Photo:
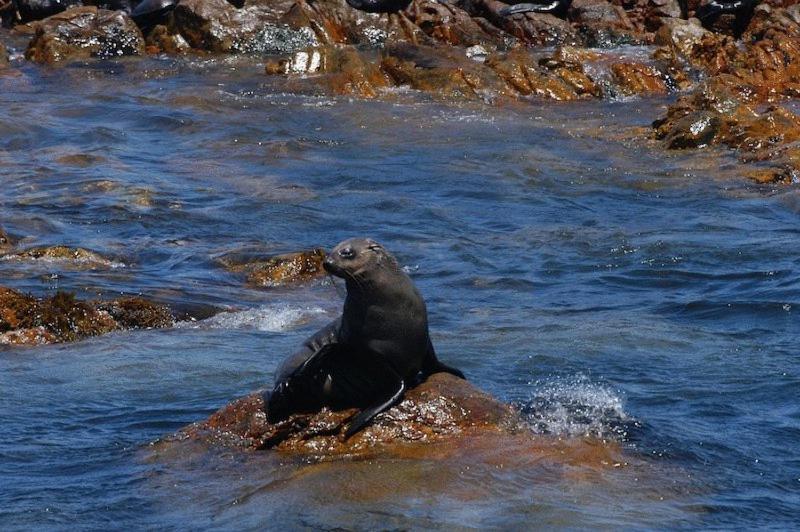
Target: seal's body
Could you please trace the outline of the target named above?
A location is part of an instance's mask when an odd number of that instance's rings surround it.
[[[301,350],[290,357],[279,368],[275,386],[268,400],[268,415],[270,422],[280,421],[295,413],[316,411],[326,406],[335,409],[358,407],[363,409],[351,422],[345,434],[350,436],[362,428],[377,414],[393,405],[402,398],[404,391],[429,375],[442,370],[464,378],[460,371],[442,364],[437,359],[428,332],[427,313],[424,301],[409,277],[383,247],[370,239],[351,239],[338,244],[322,263],[330,274],[346,279],[347,294],[342,315],[306,341]]]

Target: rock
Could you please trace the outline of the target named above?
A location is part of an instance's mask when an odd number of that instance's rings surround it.
[[[62,12],[72,7],[82,6],[81,0],[14,0],[17,14],[20,22],[27,22],[40,20]]]
[[[245,450],[274,449],[283,453],[320,458],[354,457],[412,451],[408,446],[423,446],[438,442],[455,442],[479,435],[512,435],[524,430],[519,415],[513,408],[498,401],[466,381],[445,373],[431,375],[424,383],[407,392],[401,403],[376,417],[370,425],[347,440],[342,439],[346,423],[356,410],[334,412],[326,409],[314,414],[297,414],[284,421],[271,425],[267,421],[263,391],[255,392],[222,408],[206,420],[189,426],[161,444],[165,445],[189,441],[201,442],[207,445],[233,447]]]
[[[325,275],[322,263],[326,255],[325,251],[319,247],[312,250],[290,253],[268,257],[249,258],[243,261],[234,255],[223,257],[219,260],[229,271],[246,274],[247,283],[253,286],[266,287],[273,287],[306,282]]]
[[[0,253],[4,253],[13,248],[14,243],[10,236],[6,232],[1,226],[0,228]]]
[[[418,13],[413,20],[423,32],[437,41],[451,45],[469,47],[479,45],[493,49],[503,46],[508,46],[509,36],[480,17],[473,18],[465,11],[455,4],[426,0],[417,0],[415,9]]]
[[[31,261],[54,263],[58,263],[80,269],[96,269],[124,267],[123,263],[111,260],[95,252],[81,248],[76,248],[65,246],[48,246],[46,247],[36,247],[5,255],[0,258],[4,260]]]
[[[552,58],[547,58],[537,61],[528,53],[518,50],[505,54],[497,54],[487,59],[486,65],[491,68],[512,88],[522,95],[532,95],[560,101],[574,100],[582,97],[599,96],[600,89],[583,71],[580,63],[557,60],[557,56],[564,56],[563,52]]]
[[[92,308],[89,304],[76,300],[73,295],[60,292],[48,299],[38,299],[0,286],[0,333],[14,332],[12,335],[5,335],[1,343],[11,343],[15,341],[25,343],[45,343],[73,341],[82,338],[104,334],[117,329],[117,323],[106,313]]]
[[[431,94],[440,98],[464,100],[479,100],[500,95],[513,93],[494,71],[475,61],[468,58],[464,52],[448,47],[431,47],[407,45],[395,45],[385,49],[380,66],[396,86],[407,86]]]
[[[493,25],[525,44],[536,46],[549,46],[565,44],[577,45],[583,42],[575,29],[568,22],[546,13],[523,13],[506,16],[500,14],[501,10],[509,4],[496,0],[466,0],[461,5],[472,17],[484,18]]]
[[[663,74],[652,66],[633,62],[617,62],[610,65],[614,79],[621,94],[628,95],[665,94],[668,92],[668,86]]]
[[[36,345],[74,341],[123,329],[168,327],[172,325],[172,316],[167,307],[150,302],[140,298],[122,298],[106,303],[98,303],[77,300],[73,294],[58,292],[50,298],[38,298],[4,287],[0,287],[0,345]]]
[[[104,311],[110,314],[120,327],[124,329],[147,329],[171,327],[174,323],[173,315],[169,307],[155,303],[139,297],[124,297],[108,302],[102,302],[97,305],[98,310]]]
[[[644,10],[645,14],[643,18],[644,27],[646,31],[657,32],[663,24],[671,19],[681,19],[682,13],[681,6],[678,0],[648,0],[646,8]]]
[[[666,137],[666,144],[668,148],[673,149],[696,148],[708,146],[714,142],[716,136],[720,131],[722,120],[718,115],[710,112],[697,112],[686,116],[677,121],[672,127]]]
[[[686,59],[691,59],[693,48],[700,44],[703,37],[711,33],[702,27],[697,19],[685,20],[677,19],[665,19],[656,34],[654,43],[659,46],[665,46],[670,48],[676,56]]]
[[[181,35],[192,48],[213,52],[268,53],[289,53],[318,44],[314,34],[309,28],[294,29],[279,22],[276,13],[268,7],[255,6],[238,9],[225,0],[182,0],[175,8],[169,28],[169,33]]]
[[[144,39],[139,29],[129,16],[123,11],[107,11],[92,6],[72,8],[64,12],[50,17],[36,24],[35,34],[26,51],[26,58],[35,62],[53,64],[65,61],[81,60],[96,57],[105,58],[129,55],[141,55],[144,51]]]
[[[380,90],[391,85],[388,78],[381,69],[379,64],[351,46],[325,46],[295,53],[290,57],[267,59],[265,69],[267,75],[296,74],[317,74],[312,78],[302,76],[291,78],[287,89],[293,92],[316,92],[321,89],[325,94],[344,95],[352,95],[364,98],[375,98]]]
[[[0,43],[0,69],[7,67],[9,62],[9,58],[8,53],[5,46],[1,41]]]
[[[191,50],[191,46],[180,33],[170,33],[166,25],[156,25],[148,34],[146,40],[146,49],[148,53],[155,53],[178,54],[185,53]]]

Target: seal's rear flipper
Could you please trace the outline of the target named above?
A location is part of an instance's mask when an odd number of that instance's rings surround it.
[[[404,381],[400,380],[399,387],[388,400],[383,400],[379,403],[366,408],[357,414],[350,423],[345,433],[345,439],[349,438],[360,430],[370,422],[374,416],[392,407],[401,399],[405,389],[405,385]]]

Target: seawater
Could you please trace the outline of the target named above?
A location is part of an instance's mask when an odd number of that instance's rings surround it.
[[[661,99],[563,104],[535,101],[504,105],[438,103],[409,91],[379,101],[284,94],[251,59],[201,60],[137,59],[52,69],[25,66],[0,74],[0,225],[27,245],[65,244],[93,249],[121,263],[116,268],[89,270],[48,263],[0,262],[0,284],[43,296],[65,289],[87,298],[141,293],[186,308],[219,307],[226,313],[169,330],[118,333],[69,345],[0,349],[0,528],[247,528],[284,527],[409,528],[530,528],[538,526],[585,528],[796,528],[800,526],[800,372],[799,189],[750,185],[734,155],[721,151],[666,152],[646,140],[647,128],[669,102]],[[447,467],[433,460],[345,461],[298,468],[268,454],[164,457],[151,454],[149,444],[271,380],[277,364],[307,336],[338,313],[344,289],[327,279],[309,286],[268,290],[249,289],[215,261],[226,252],[256,246],[275,253],[331,245],[357,234],[382,241],[405,265],[428,302],[433,340],[442,359],[463,369],[474,384],[519,407],[530,420],[531,430],[568,447],[579,441],[621,459],[597,470],[573,462],[540,464],[534,456],[494,462],[467,458]]]

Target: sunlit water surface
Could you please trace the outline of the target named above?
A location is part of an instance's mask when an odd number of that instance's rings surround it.
[[[665,153],[636,138],[667,101],[561,104],[534,101],[502,106],[441,104],[403,91],[379,102],[282,94],[253,61],[151,59],[48,70],[27,66],[0,75],[0,225],[26,245],[68,244],[93,249],[122,263],[117,268],[90,270],[8,261],[0,263],[1,284],[43,295],[65,288],[87,298],[137,292],[190,309],[212,305],[230,312],[172,330],[120,333],[69,345],[1,350],[0,527],[183,528],[345,527],[349,528],[474,527],[799,527],[800,523],[800,370],[798,366],[800,283],[800,191],[749,185],[733,157],[723,153]],[[523,409],[536,432],[558,445],[598,447],[620,461],[595,467],[539,460],[535,455],[464,456],[454,462],[379,460],[304,465],[288,463],[271,453],[153,456],[149,443],[272,381],[274,368],[301,340],[339,312],[344,288],[325,280],[302,288],[251,290],[214,260],[222,254],[253,245],[275,253],[331,245],[353,235],[371,235],[396,253],[428,300],[433,339],[442,359],[463,369],[474,384]]]

